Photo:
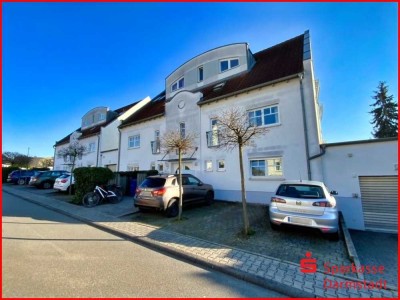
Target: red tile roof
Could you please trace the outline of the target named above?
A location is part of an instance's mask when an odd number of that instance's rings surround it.
[[[122,124],[118,127],[121,128],[128,126],[154,118],[159,116],[163,116],[165,113],[165,95],[156,101],[153,100],[144,106],[137,112],[122,122]]]
[[[233,78],[226,80],[224,86],[218,90],[214,90],[215,83],[203,88],[199,91],[203,93],[203,97],[199,104],[210,101],[215,98],[226,96],[230,94],[239,92],[266,83],[275,81],[293,75],[303,72],[303,53],[304,35],[299,36],[254,54],[256,62],[252,69]]]

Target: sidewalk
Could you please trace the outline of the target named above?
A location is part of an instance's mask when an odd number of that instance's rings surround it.
[[[96,209],[90,209],[75,205],[44,195],[34,194],[28,190],[15,188],[11,186],[3,185],[3,192],[9,193],[91,224],[95,226],[112,232],[151,248],[163,251],[193,262],[207,266],[293,297],[322,297],[393,298],[397,298],[397,288],[387,289],[359,289],[345,286],[344,282],[359,282],[361,287],[364,283],[353,277],[327,275],[320,268],[316,273],[305,274],[300,271],[300,264],[279,259],[211,241],[207,239],[207,235],[203,238],[194,237],[164,229],[159,226],[140,223],[130,216],[122,216],[121,212],[133,213],[131,201],[123,201],[119,206],[105,205]],[[342,288],[324,288],[324,282],[343,284]],[[139,216],[142,214],[135,214],[132,216]]]

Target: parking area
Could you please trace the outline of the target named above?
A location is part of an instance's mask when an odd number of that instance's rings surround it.
[[[318,269],[324,273],[324,264],[339,266],[347,266],[353,264],[347,253],[346,245],[342,236],[338,241],[332,241],[327,239],[318,231],[295,227],[282,229],[278,231],[272,230],[269,223],[267,206],[263,205],[249,204],[248,209],[251,228],[255,231],[254,235],[247,237],[242,236],[241,232],[243,227],[242,216],[242,204],[222,201],[216,201],[210,206],[199,205],[183,210],[183,221],[178,221],[174,218],[166,218],[164,214],[160,212],[152,211],[145,213],[138,212],[133,206],[133,198],[126,196],[123,201],[117,204],[105,204],[88,209],[94,210],[117,217],[123,222],[129,221],[161,228],[178,233],[274,258],[299,264],[301,259],[305,257],[305,252],[312,252],[312,257],[317,259]],[[397,234],[387,234],[358,231],[351,231],[351,235],[362,265],[385,265],[385,272],[382,277],[390,284],[397,286]],[[26,186],[12,186],[17,189],[26,189],[34,194],[45,195],[56,200],[69,202],[70,198],[69,194],[56,192],[52,190],[42,190]],[[366,276],[366,280],[379,280],[376,276]],[[352,273],[346,275],[356,277]]]
[[[159,227],[175,232],[230,246],[251,252],[296,263],[298,264],[308,250],[317,259],[318,267],[323,272],[323,263],[328,262],[332,265],[351,265],[343,238],[338,241],[331,241],[325,238],[319,231],[309,230],[305,228],[285,228],[278,231],[272,230],[269,223],[267,206],[261,205],[249,204],[248,209],[251,228],[256,232],[252,236],[244,237],[241,233],[243,228],[242,203],[216,201],[210,206],[195,206],[183,211],[183,221],[179,222],[174,219],[166,218],[162,213],[153,211],[145,213],[137,213],[123,217],[123,219]]]

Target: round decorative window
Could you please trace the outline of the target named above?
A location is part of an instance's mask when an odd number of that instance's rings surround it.
[[[181,109],[183,109],[185,105],[185,101],[183,100],[181,100],[178,104],[178,108]]]

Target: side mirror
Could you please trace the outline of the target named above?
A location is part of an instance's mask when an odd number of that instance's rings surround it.
[[[330,195],[338,195],[338,192],[336,191],[332,191],[331,190]]]

